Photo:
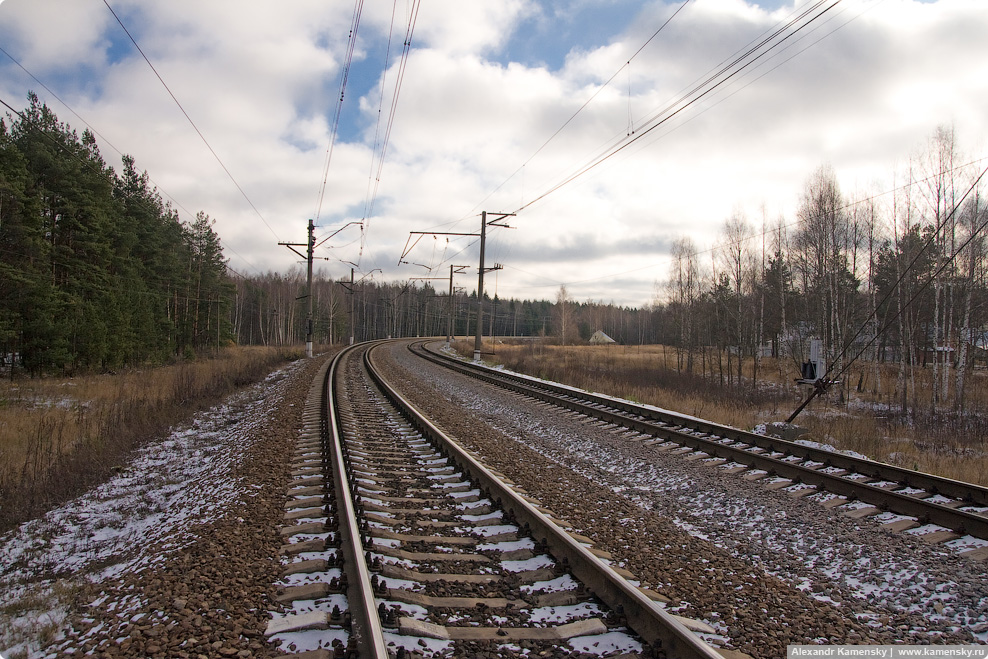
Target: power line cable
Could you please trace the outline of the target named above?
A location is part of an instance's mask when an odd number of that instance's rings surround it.
[[[678,124],[642,143],[638,149],[631,151],[629,155],[637,152],[646,148],[663,138],[682,128],[687,124],[693,121],[763,78],[815,45],[842,29],[861,16],[885,0],[877,0],[876,2],[851,18],[802,48],[793,53],[756,77],[749,80],[721,98],[698,111]],[[837,15],[826,19],[823,25],[812,28],[807,35],[797,39],[792,43],[786,46],[776,55],[769,59],[774,59],[783,52],[788,51],[820,28],[834,20],[846,10],[841,10]],[[761,68],[764,63],[759,63],[754,70]]]
[[[778,23],[774,30],[770,29],[746,45],[747,50],[738,51],[731,62],[714,67],[701,82],[695,83],[693,88],[682,92],[663,110],[646,119],[641,125],[646,126],[688,99],[692,95],[700,95],[655,125],[649,127],[643,132],[630,130],[607,141],[597,149],[584,166],[542,195],[527,203],[523,203],[515,212],[520,212],[605,161],[694,104],[797,33],[842,1],[838,0],[813,17],[813,10],[818,9],[829,0],[818,0],[814,4],[798,13],[794,11],[786,21]],[[569,120],[531,157],[484,199],[489,198],[521,170],[581,111],[630,64],[631,60],[636,56],[655,38],[686,4],[685,2],[638,50],[623,66],[619,68]],[[700,93],[705,85],[715,81],[733,66],[753,55],[753,59],[705,91]],[[807,22],[787,35],[784,34],[800,21],[809,17]],[[760,54],[754,55],[758,50],[774,40],[778,40]],[[455,224],[467,218],[460,218]],[[779,40],[780,35],[785,35]]]
[[[691,0],[685,0],[652,34],[628,59],[625,63],[614,72],[609,79],[599,86],[569,118],[527,159],[501,183],[468,212],[468,215],[474,212],[520,172],[554,140],[568,125],[594,101],[601,92],[609,86],[622,71],[629,68],[629,87],[630,85],[630,64],[688,4]]]
[[[814,15],[813,11],[822,8],[829,0],[818,0],[816,2],[773,30],[765,31],[760,39],[749,43],[746,50],[734,55],[734,59],[708,75],[664,109],[644,121],[642,125],[647,127],[649,123],[658,122],[642,131],[613,138],[610,144],[604,146],[590,159],[589,164],[584,166],[545,193],[516,209],[515,213],[518,213],[605,161],[656,128],[662,125],[718,88],[761,59],[826,14],[843,0],[832,0],[831,4]],[[577,114],[608,84],[622,71],[627,64],[622,67],[578,110]],[[675,12],[634,55],[636,55],[676,16]],[[655,266],[645,266],[619,274],[647,269]],[[792,28],[805,18],[805,23],[793,29]],[[609,277],[584,280],[578,283],[608,278]],[[550,141],[563,129],[561,128],[550,137]],[[494,192],[505,184],[503,182]],[[673,110],[682,103],[686,104]],[[512,176],[522,169],[523,165]],[[572,120],[575,114],[566,123]]]
[[[338,132],[350,69],[352,62],[363,5],[363,0],[356,0],[354,6],[344,61],[344,65],[341,70],[339,97],[337,101],[326,158],[324,164],[322,181],[319,192],[317,206],[314,216],[317,223],[321,215],[321,210],[324,199],[332,157]]]
[[[77,118],[105,144],[118,154],[122,159],[126,155],[112,143],[72,107],[5,50],[0,46],[0,51],[5,55],[16,65],[20,68],[63,106]],[[191,219],[196,216],[182,205],[175,197],[162,187],[145,171],[148,180],[154,185],[155,191],[159,191],[171,202]],[[239,258],[251,269],[260,274],[260,270],[247,259],[228,245],[224,245],[224,249],[228,249]],[[18,113],[22,120],[26,120],[24,116]],[[6,107],[11,108],[7,103],[2,102]]]
[[[45,130],[21,112],[17,110],[4,100],[0,98],[0,103],[16,115],[28,126],[33,129],[45,139],[52,143],[57,149],[63,151],[67,154],[81,163],[84,167],[89,168],[92,172],[102,176],[106,173],[101,169],[92,161],[83,158],[73,150],[68,148],[68,145],[61,143]]]
[[[625,69],[629,69],[629,122],[628,129],[622,134],[618,134],[607,140],[592,153],[597,154],[588,158],[591,162],[601,157],[617,146],[635,132],[634,128],[631,122],[630,73],[630,66],[631,60],[641,52],[666,26],[686,4],[685,3],[657,30],[652,35],[625,64],[616,71],[607,82],[600,86],[597,90],[571,118],[551,137],[549,141],[554,137],[605,88]],[[749,48],[759,40],[771,33],[773,29],[777,29],[779,25],[784,25],[786,21],[793,21],[792,16],[796,14],[795,9],[787,19],[780,21],[772,28],[767,30],[751,41],[746,44],[743,48]],[[491,196],[505,184],[509,180],[526,166],[548,143],[548,140],[533,156],[506,180],[487,196],[485,200]],[[723,67],[727,60],[723,60],[718,64],[707,71],[703,76],[711,76],[719,67]],[[679,98],[689,90],[688,86],[682,89],[673,96],[674,99]],[[738,53],[743,52],[743,49],[735,52],[731,57],[736,57]],[[693,85],[698,84],[694,81]],[[821,2],[824,0],[817,0]]]
[[[380,156],[372,194],[367,206],[366,218],[369,223],[377,197],[380,183],[390,141],[392,131],[397,112],[398,102],[404,78],[411,49],[412,40],[422,0],[413,0],[409,15],[393,93],[384,138],[381,144]],[[361,258],[363,253],[364,243],[361,243]]]
[[[122,157],[124,154],[96,129],[61,98],[44,83],[28,70],[16,59],[4,49],[0,46],[0,51],[25,73],[30,77],[54,98],[66,108],[77,118],[81,121],[97,136],[108,146]]]
[[[690,91],[644,121],[644,125],[649,126],[622,140],[614,147],[601,156],[596,156],[541,194],[518,208],[513,212],[518,213],[555,192],[622,151],[694,105],[764,57],[838,5],[843,0],[836,0],[815,15],[810,15],[810,11],[819,7],[828,0],[819,0],[809,9],[803,12],[728,64],[693,87]],[[809,16],[804,23],[789,31],[800,20]]]
[[[210,144],[159,73],[120,18],[110,5],[108,0],[102,0],[133,44],[195,131],[215,159],[254,212],[271,233],[279,240],[281,239],[247,195],[239,183]]]
[[[602,155],[635,132],[634,128],[631,122],[631,115],[630,68],[629,66],[629,123],[628,128],[623,135],[618,134],[606,141],[602,147],[598,147],[598,153]],[[760,40],[765,38],[765,36],[770,34],[780,26],[792,21],[796,12],[795,8],[794,11],[790,13],[788,17],[778,22],[771,28],[764,31],[740,49],[734,52],[730,57],[735,57],[745,49],[750,48]],[[703,74],[701,75],[701,79],[705,76],[711,76],[719,67],[723,67],[727,59],[725,59],[709,69]],[[683,97],[691,87],[688,85],[674,94],[672,98],[675,99]],[[706,108],[697,114],[703,114],[708,108]],[[590,158],[591,162],[599,156],[594,156]],[[620,68],[612,78],[616,76],[620,72]],[[696,81],[695,81],[690,85],[697,85]],[[630,65],[630,59],[627,66]],[[674,107],[675,103],[671,102]],[[640,52],[643,49],[639,49]],[[608,146],[609,143],[612,146]]]
[[[857,337],[863,332],[872,318],[898,288],[907,275],[936,238],[943,227],[956,213],[967,198],[977,187],[988,171],[988,166],[977,177],[961,198],[935,228],[926,241],[887,292],[833,360],[831,360],[823,374],[818,379],[817,384],[804,402],[788,417],[787,422],[791,423],[796,417],[813,399],[844,374],[850,367],[898,318],[920,295],[988,225],[988,218],[972,231],[970,236],[930,275],[908,300],[874,334],[855,356],[851,359],[831,378],[827,378],[828,374],[847,353]]]
[[[630,66],[631,61],[637,57],[679,13],[691,0],[685,0],[649,37],[628,59],[625,63],[614,72],[611,77],[597,88],[594,92],[528,159],[497,186],[464,216],[456,220],[432,226],[431,228],[450,228],[474,216],[475,211],[502,188],[506,184],[520,172],[540,153],[605,89],[609,86],[620,73]],[[603,153],[613,147],[606,144],[598,149]]]
[[[375,126],[375,132],[367,186],[363,216],[366,221],[369,214],[369,208],[371,196],[372,184],[374,176],[375,155],[379,149],[381,128],[387,75],[386,74],[390,64],[390,55],[394,34],[395,20],[397,13],[397,4],[398,0],[394,0],[384,60],[384,65],[379,88],[379,104]]]

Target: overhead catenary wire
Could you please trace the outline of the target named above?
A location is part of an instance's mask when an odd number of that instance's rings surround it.
[[[124,154],[107,139],[90,123],[19,62],[6,51],[0,47],[1,52],[33,79],[54,98],[66,108],[84,124],[110,148],[123,158]],[[196,215],[183,206],[176,198],[163,188],[145,171],[147,178],[154,186],[156,191],[160,191],[178,209],[182,211],[191,219]],[[5,101],[0,98],[0,103],[16,114],[21,120],[51,141],[59,148],[65,149],[41,128],[34,125],[28,118]],[[260,274],[260,270],[228,244],[222,248],[228,250],[237,256],[250,268]],[[84,161],[73,152],[66,149],[67,153],[83,162],[87,166],[92,166],[91,162]]]
[[[397,72],[394,91],[388,117],[388,121],[381,147],[381,152],[378,162],[378,168],[375,180],[375,187],[373,196],[369,205],[372,211],[377,192],[377,186],[379,185],[397,112],[398,102],[403,82],[411,49],[412,40],[422,0],[413,0]]]
[[[645,265],[600,276],[563,282],[506,264],[505,269],[515,270],[551,282],[544,285],[531,286],[528,288],[544,288],[561,285],[567,286],[608,280],[625,275],[660,267],[665,262],[655,262]],[[874,194],[847,202],[836,210],[844,211],[908,189],[930,181],[936,174],[930,176],[914,180]],[[791,229],[795,226],[796,221],[778,225],[750,235],[736,242],[729,242],[725,244],[730,246],[755,240],[760,240],[775,233],[779,230]],[[949,169],[946,173],[955,173],[984,162],[988,156],[984,156]],[[695,257],[714,253],[719,247],[713,246],[695,251]]]
[[[350,69],[352,62],[363,6],[363,0],[355,0],[345,56],[340,78],[340,85],[326,157],[324,161],[323,174],[318,196],[317,206],[314,215],[316,223],[320,219],[328,178],[331,162],[339,127]]]
[[[409,59],[414,32],[418,17],[421,4],[421,0],[412,0],[408,16],[404,38],[397,68],[388,116],[383,138],[378,142],[379,132],[375,136],[375,142],[371,165],[372,173],[374,169],[374,158],[378,159],[377,164],[376,174],[372,174],[373,183],[369,182],[368,196],[365,202],[365,220],[369,223],[374,211],[395,119],[397,115],[398,103]],[[382,78],[378,123],[383,110],[385,82],[388,58],[387,57]],[[362,239],[360,253],[363,257],[364,243]],[[388,52],[390,52],[391,36],[389,32]],[[366,236],[365,232],[361,238]]]
[[[715,68],[662,109],[639,122],[637,128],[632,122],[629,86],[629,123],[624,135],[618,135],[601,145],[587,161],[572,173],[527,203],[523,201],[514,212],[519,213],[596,167],[691,107],[784,44],[840,4],[842,0],[818,0],[808,7],[793,13],[787,20],[777,25],[775,29],[767,31],[728,61]],[[503,182],[484,198],[485,202],[509,180],[521,171],[605,88],[623,71],[687,4],[682,4],[618,70],[531,156]],[[464,221],[465,217],[451,224]]]
[[[602,155],[594,156],[548,189],[514,211],[518,213],[557,191],[622,151],[693,106],[776,49],[838,5],[843,0],[819,0],[810,7],[762,40],[703,80],[683,95],[672,101],[664,108],[643,121],[640,129],[636,133],[617,140],[615,146],[607,148]],[[827,3],[831,2],[815,14],[810,13]],[[796,25],[802,19],[804,23]]]
[[[385,50],[384,65],[379,88],[379,101],[376,121],[372,155],[369,169],[363,216],[366,221],[371,212],[372,184],[375,178],[375,160],[380,144],[381,123],[382,119],[388,68],[390,64],[390,56],[394,31],[398,0],[394,0],[389,28],[387,44]]]
[[[381,86],[381,97],[371,162],[371,175],[373,186],[369,180],[362,221],[360,247],[357,263],[360,263],[363,257],[369,220],[372,216],[392,128],[394,123],[398,99],[411,45],[412,37],[420,6],[420,0],[414,0],[407,25],[389,114],[383,139],[380,138],[380,123],[383,110],[385,82],[390,56],[395,16],[397,8],[397,0],[393,8],[391,26],[385,56],[385,63]],[[345,64],[342,71],[340,92],[329,145],[324,167],[322,184],[315,216],[320,218],[332,158],[332,154],[337,137],[349,71],[351,65],[358,27],[363,4],[362,0],[356,1]],[[375,157],[377,161],[376,176],[374,173]]]
[[[144,52],[119,16],[110,5],[108,0],[102,0],[106,6],[137,50],[193,128],[196,133],[256,215],[273,235],[280,240],[278,235],[253,203],[237,180],[210,144],[204,135]]]
[[[905,278],[936,238],[943,227],[957,212],[965,201],[977,187],[988,172],[986,166],[958,201],[954,205],[949,213],[942,218],[928,238],[883,297],[876,305],[838,354],[829,362],[824,373],[816,380],[819,384],[815,386],[806,399],[788,418],[786,422],[791,423],[805,407],[831,383],[841,377],[850,367],[899,317],[920,295],[988,225],[988,218],[971,231],[971,235],[944,260],[937,269],[932,272],[907,301],[881,326],[858,352],[831,378],[827,377],[833,369],[843,358],[877,312],[899,287]]]
[[[636,149],[630,152],[632,154],[648,147],[656,141],[665,137],[697,119],[779,68],[806,51],[845,27],[868,11],[885,0],[874,0],[873,4],[809,43],[802,48],[794,52],[753,78],[744,82],[722,97],[702,108],[676,125],[668,127],[666,131],[653,136],[646,140]],[[834,20],[847,9],[843,9],[825,20],[823,24],[810,29],[808,33],[785,46],[775,55],[755,66],[752,70],[756,71],[772,60],[792,49],[810,35]]]
[[[478,209],[529,164],[593,102],[602,91],[608,87],[626,68],[629,72],[629,93],[630,91],[630,64],[666,27],[689,4],[690,0],[685,0],[645,41],[627,60],[624,64],[620,67],[586,99],[580,107],[564,121],[562,125],[551,134],[521,165],[496,187],[472,209],[468,212],[468,216]],[[629,100],[629,122],[630,120],[630,98]]]

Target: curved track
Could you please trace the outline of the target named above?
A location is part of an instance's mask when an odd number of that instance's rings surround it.
[[[631,439],[651,443],[669,451],[680,451],[694,459],[702,459],[731,473],[744,473],[748,479],[761,479],[773,488],[786,489],[794,496],[815,496],[827,507],[840,507],[850,516],[863,517],[886,511],[909,518],[893,522],[896,531],[928,524],[942,528],[922,536],[929,542],[943,542],[967,534],[988,540],[988,488],[743,431],[659,409],[599,395],[521,375],[507,373],[451,357],[426,348],[424,342],[409,343],[409,349],[417,355],[470,376],[556,406],[573,411],[612,426],[618,432],[625,428]],[[971,552],[973,558],[985,558],[983,548]]]
[[[479,652],[496,652],[500,656],[565,656],[596,645],[596,654],[623,653],[642,657],[721,657],[687,628],[692,622],[668,614],[644,591],[606,563],[606,553],[594,550],[589,540],[567,532],[559,520],[443,434],[384,382],[373,365],[373,346],[363,345],[342,352],[316,379],[306,404],[306,427],[298,446],[284,529],[286,565],[279,598],[291,612],[272,621],[267,634],[293,652],[314,651],[309,657],[405,657],[412,649],[427,656],[473,656]]]

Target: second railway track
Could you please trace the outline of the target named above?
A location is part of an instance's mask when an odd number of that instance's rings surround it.
[[[905,530],[926,526],[930,532],[922,535],[927,542],[948,542],[966,535],[988,540],[988,488],[744,431],[531,378],[503,372],[437,354],[419,342],[409,346],[415,354],[484,381],[629,432],[638,440],[662,445],[660,449],[680,452],[751,479],[761,479],[773,489],[786,489],[791,495],[813,497],[827,507],[838,508],[854,518],[886,514],[890,530]],[[988,547],[978,546],[962,551],[968,558],[988,560]]]
[[[696,623],[667,614],[647,593],[605,562],[587,539],[565,532],[563,523],[438,430],[375,374],[371,347],[358,346],[331,362],[314,385],[307,403],[307,428],[300,443],[284,528],[286,567],[279,596],[290,612],[273,620],[267,632],[288,651],[316,657],[495,656],[570,656],[721,657],[687,627]]]

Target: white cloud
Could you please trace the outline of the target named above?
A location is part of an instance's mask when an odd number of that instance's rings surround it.
[[[102,64],[106,45],[102,34],[111,17],[107,15],[102,4],[87,2],[65,2],[61,0],[7,0],[0,8],[0,35],[6,42],[3,47],[9,52],[16,47],[20,55],[19,60],[28,70],[41,71],[74,69],[81,66]]]
[[[580,178],[529,207],[510,223],[519,228],[492,233],[492,255],[507,266],[497,277],[500,294],[551,298],[561,282],[569,282],[570,295],[638,304],[651,300],[654,281],[665,276],[665,246],[678,235],[691,235],[702,249],[712,244],[725,219],[738,207],[760,223],[763,203],[771,220],[781,212],[791,219],[803,182],[821,163],[833,164],[846,192],[890,178],[895,162],[908,158],[940,123],[954,123],[961,146],[975,157],[984,153],[988,85],[982,63],[988,59],[988,17],[979,0],[843,2],[840,14],[760,68],[750,70]],[[469,3],[423,2],[361,265],[400,278],[423,275],[421,268],[394,268],[410,230],[476,231],[479,210],[510,211],[526,204],[627,135],[630,115],[634,128],[794,10],[791,5],[769,11],[739,0],[695,0],[545,148],[507,181],[679,6],[656,2],[639,7],[599,49],[572,44],[561,68],[533,67],[514,62],[507,44],[526,21],[553,21],[553,10],[532,1]],[[315,214],[352,11],[345,3],[144,2],[121,0],[113,4],[181,102],[281,240],[303,240],[306,220]],[[11,52],[74,107],[192,213],[202,209],[212,215],[237,269],[288,269],[295,260],[257,218],[139,56],[122,46],[119,27],[98,3],[84,11],[72,0],[7,0],[0,8],[0,34],[10,35]],[[340,137],[334,150],[320,222],[324,227],[360,218],[374,174],[371,161],[384,45],[392,7],[370,3],[364,9]],[[423,241],[410,261],[434,263],[471,243],[470,239]],[[9,103],[38,86],[6,65],[0,89]],[[387,111],[408,4],[399,3],[383,110]],[[567,27],[580,23],[580,1],[565,6]],[[353,261],[359,244],[326,254]],[[52,99],[46,99],[64,121],[81,126]],[[456,263],[476,262],[476,247],[457,255]],[[334,261],[336,275],[350,268]]]
[[[531,0],[504,0],[497,2],[463,2],[459,0],[433,0],[422,3],[414,34],[416,41],[430,48],[443,51],[453,57],[490,51],[498,51],[518,22],[539,10]],[[399,24],[403,17],[399,16]]]

